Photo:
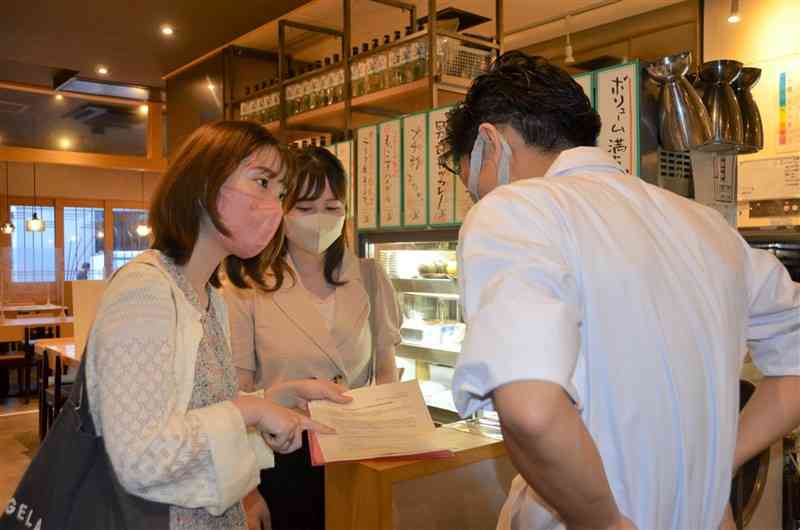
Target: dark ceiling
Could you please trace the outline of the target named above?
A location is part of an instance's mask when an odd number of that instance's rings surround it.
[[[0,80],[35,82],[47,77],[54,67],[78,70],[81,76],[98,77],[94,72],[96,65],[103,64],[111,70],[108,79],[119,82],[163,87],[163,75],[304,3],[308,0],[235,0],[231,2],[216,0],[80,0],[71,2],[60,0],[3,0],[0,21],[0,63]],[[170,38],[163,37],[158,29],[164,22],[175,26],[175,34]]]

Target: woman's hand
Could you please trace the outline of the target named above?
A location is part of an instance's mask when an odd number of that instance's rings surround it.
[[[267,505],[259,491],[255,489],[243,499],[243,504],[246,514],[246,519],[248,530],[271,530],[271,520],[269,510]]]
[[[330,434],[336,431],[305,416],[278,405],[268,400],[252,396],[243,396],[233,400],[233,404],[237,406],[241,412],[247,426],[252,426],[259,430],[268,446],[274,451],[285,454],[296,450],[302,445],[302,431],[309,430],[324,434]]]
[[[307,411],[307,405],[309,401],[325,399],[337,403],[347,403],[353,399],[349,396],[343,394],[349,390],[344,386],[329,381],[312,379],[286,381],[273,386],[265,391],[265,397],[288,407]]]

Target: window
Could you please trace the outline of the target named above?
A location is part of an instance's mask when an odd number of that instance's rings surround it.
[[[114,271],[134,258],[149,247],[150,242],[149,233],[141,236],[137,231],[137,227],[147,224],[147,211],[141,209],[113,208],[113,216],[114,236],[112,267]]]
[[[51,206],[43,206],[15,205],[11,204],[10,209],[12,222],[17,228],[11,236],[11,259],[12,281],[22,283],[45,282],[54,282],[56,277],[55,267],[56,263],[55,236],[55,208]],[[41,232],[31,232],[25,229],[26,221],[30,219],[35,211],[45,224],[45,230]]]
[[[64,277],[65,281],[76,280],[103,280],[105,267],[104,256],[104,209],[91,207],[63,207],[64,245]]]

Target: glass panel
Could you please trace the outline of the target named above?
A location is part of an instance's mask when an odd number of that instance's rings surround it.
[[[403,369],[403,380],[418,379],[426,402],[431,407],[435,420],[441,422],[456,421],[455,408],[450,390],[455,360],[460,351],[466,328],[461,313],[457,280],[456,251],[457,241],[441,241],[437,242],[419,242],[374,243],[367,246],[367,255],[377,260],[386,271],[394,287],[403,315],[401,332],[402,342],[397,351],[397,366]]]
[[[12,223],[17,227],[11,237],[11,258],[12,282],[24,283],[43,282],[55,282],[55,208],[48,206],[38,206],[16,205],[12,204],[10,208]],[[35,211],[45,224],[45,230],[41,232],[31,232],[26,229],[26,221],[30,219]]]
[[[64,275],[66,281],[75,280],[104,280],[105,263],[104,258],[104,209],[89,207],[65,207],[63,210],[64,220]]]
[[[141,225],[146,225],[147,221],[147,210],[133,209],[114,208],[113,212],[114,240],[112,260],[112,270],[116,270],[123,265],[137,256],[149,247],[150,240],[147,234],[143,236],[137,233],[137,227]]]
[[[146,156],[147,128],[147,114],[140,111],[138,107],[95,102],[62,95],[37,94],[0,88],[0,135],[3,145],[12,146],[106,154]]]

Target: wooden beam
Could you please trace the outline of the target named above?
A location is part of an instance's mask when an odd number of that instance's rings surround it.
[[[71,165],[109,169],[132,170],[141,170],[155,172],[162,172],[166,170],[167,164],[166,159],[150,159],[143,157],[72,152],[30,148],[0,146],[0,160],[12,162],[23,162]]]
[[[158,161],[164,159],[163,146],[163,121],[162,104],[158,103],[148,103],[147,128],[147,159],[151,161]]]
[[[62,95],[67,98],[71,98],[97,102],[133,107],[137,107],[144,103],[140,100],[135,100],[123,98],[85,94],[67,91],[58,91],[46,86],[6,81],[0,81],[0,89],[7,89],[11,90],[44,95]]]

